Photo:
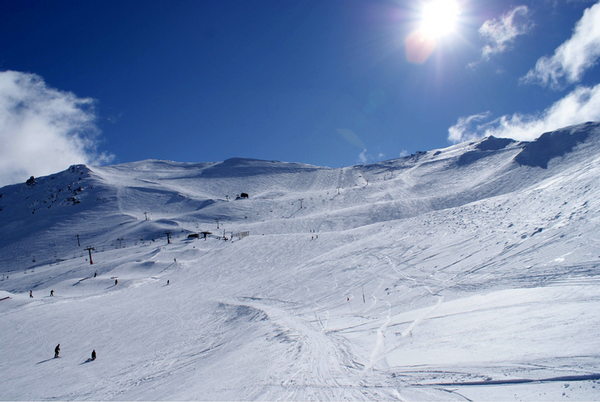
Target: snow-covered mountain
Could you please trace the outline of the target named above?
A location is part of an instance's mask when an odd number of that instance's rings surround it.
[[[531,143],[491,137],[376,164],[334,169],[301,164],[233,158],[219,163],[179,163],[153,160],[103,167],[74,166],[63,172],[0,188],[0,400],[134,400],[339,400],[343,399],[456,400],[600,400],[600,123],[586,123],[542,135]],[[61,344],[61,358],[53,359],[54,346]],[[86,361],[93,349],[99,356],[95,362]]]

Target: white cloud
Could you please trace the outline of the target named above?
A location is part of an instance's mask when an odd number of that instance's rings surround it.
[[[475,130],[471,129],[473,124],[480,121],[484,121],[491,115],[490,111],[483,113],[466,117],[459,117],[457,124],[449,128],[449,133],[448,140],[454,143],[471,140],[471,139],[479,137],[479,132],[483,126],[477,126]]]
[[[381,152],[380,152],[375,156],[367,152],[367,151],[366,147],[359,155],[357,159],[357,162],[361,164],[365,164],[370,163],[377,162],[382,160],[385,159],[385,154]]]
[[[491,55],[504,52],[510,49],[516,37],[527,33],[533,27],[533,23],[528,19],[529,11],[527,6],[522,5],[514,8],[501,16],[499,20],[494,19],[485,21],[479,29],[480,36],[484,38],[487,43],[482,49],[482,59],[489,60]]]
[[[0,185],[4,185],[24,181],[31,175],[37,176],[50,174],[64,169],[73,164],[96,164],[110,161],[113,156],[104,154],[98,155],[96,149],[99,131],[95,124],[94,100],[77,98],[73,93],[60,91],[47,86],[41,77],[31,74],[13,71],[0,72]]]
[[[368,162],[369,158],[370,157],[366,154],[367,150],[368,149],[364,149],[359,155],[358,160],[361,164],[364,164]]]
[[[526,83],[537,83],[543,86],[549,85],[554,88],[562,88],[564,80],[569,84],[579,82],[585,72],[596,64],[600,55],[600,2],[584,11],[584,15],[576,25],[572,37],[558,47],[552,57],[543,57],[538,60],[535,68],[531,70],[521,80]]]
[[[544,133],[571,125],[600,120],[600,84],[593,87],[579,87],[538,115],[525,115],[517,113],[511,116],[507,115],[483,124],[474,124],[484,120],[490,116],[489,112],[472,116],[459,118],[457,124],[449,128],[448,140],[454,143],[492,135],[496,137],[511,138],[518,140],[532,140]]]

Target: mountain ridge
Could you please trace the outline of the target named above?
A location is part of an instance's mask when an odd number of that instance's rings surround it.
[[[0,207],[5,229],[0,237],[0,243],[10,248],[15,228],[28,226],[47,232],[57,219],[69,219],[71,210],[64,207],[77,207],[77,213],[107,214],[122,224],[147,217],[146,212],[155,214],[154,218],[174,227],[170,216],[177,211],[191,213],[197,221],[207,223],[216,219],[251,222],[268,219],[284,219],[286,214],[278,218],[261,206],[256,219],[251,216],[250,208],[239,208],[240,204],[224,204],[245,192],[249,193],[252,203],[274,204],[268,210],[282,209],[281,202],[290,202],[303,197],[303,192],[326,192],[322,196],[337,196],[336,192],[344,191],[348,202],[337,205],[341,213],[315,208],[314,225],[322,228],[333,227],[329,222],[350,207],[359,218],[345,227],[416,216],[427,211],[452,208],[526,187],[549,176],[548,163],[558,158],[567,159],[576,145],[584,142],[591,133],[594,144],[599,142],[600,123],[586,123],[543,134],[533,142],[519,142],[491,137],[452,146],[442,150],[423,152],[374,164],[335,169],[296,163],[239,158],[231,158],[223,162],[191,163],[151,160],[99,167],[76,165],[56,174],[35,179],[36,185],[18,184],[0,188]],[[373,195],[362,195],[360,189],[370,184],[378,186]],[[476,167],[484,158],[492,168],[484,172]],[[24,199],[26,214],[14,200],[17,193]],[[542,168],[541,172],[531,175],[529,168]],[[82,235],[87,231],[83,227],[74,229]],[[148,200],[153,199],[146,207],[140,200]],[[444,177],[455,168],[455,176]],[[153,238],[161,230],[157,227],[153,231]],[[563,144],[565,152],[557,152]],[[547,145],[555,141],[558,145]]]

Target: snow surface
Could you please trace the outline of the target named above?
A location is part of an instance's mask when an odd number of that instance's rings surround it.
[[[36,183],[5,186],[0,193],[0,400],[600,400],[600,123],[588,123],[545,134],[530,144],[490,138],[376,164],[335,169],[299,164],[234,158],[220,163],[188,164],[154,160],[104,167],[71,166],[67,171],[36,179]],[[210,233],[206,240],[187,237],[205,231]],[[54,346],[61,344],[61,358],[53,359]],[[90,265],[87,248],[91,246],[94,265]],[[99,359],[87,361],[94,348]],[[244,191],[249,199],[234,199]]]

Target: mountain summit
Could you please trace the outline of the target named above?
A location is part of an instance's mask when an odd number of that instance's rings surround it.
[[[532,143],[492,137],[379,163],[334,169],[296,163],[235,158],[215,163],[182,163],[152,160],[102,167],[72,166],[66,171],[0,188],[0,284],[1,394],[7,399],[301,400],[450,399],[598,399],[600,300],[600,186],[600,123],[588,123],[543,134]],[[61,343],[61,359],[51,359],[54,346]],[[98,356],[92,363],[85,360],[93,348]]]

